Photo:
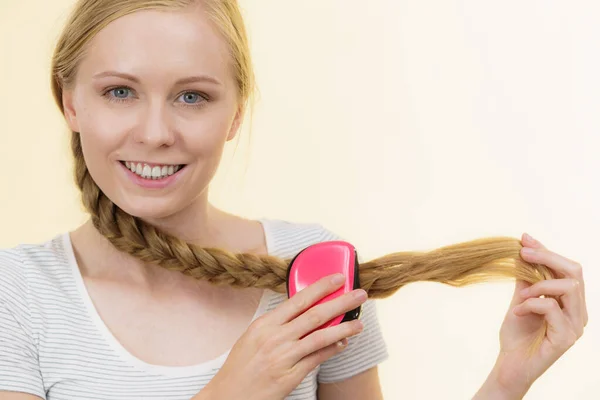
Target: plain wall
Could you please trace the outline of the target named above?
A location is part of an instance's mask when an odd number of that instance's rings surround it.
[[[252,131],[245,130],[237,151],[230,145],[213,187],[212,201],[230,211],[251,217],[265,217],[320,223],[351,241],[366,259],[395,251],[422,250],[486,236],[532,234],[551,249],[584,265],[590,321],[583,338],[536,382],[526,399],[600,399],[597,359],[600,354],[598,229],[600,225],[599,164],[599,69],[597,16],[600,10],[597,2],[442,0],[246,0],[242,2],[247,17],[260,91]],[[50,95],[48,70],[52,47],[72,0],[0,0],[0,188],[0,247],[43,241],[86,220],[72,178],[67,129]],[[428,283],[408,285],[391,298],[379,301],[381,323],[392,357],[380,367],[385,399],[431,399],[462,400],[471,397],[488,374],[498,352],[498,331],[512,295],[512,283],[495,283],[459,289]]]

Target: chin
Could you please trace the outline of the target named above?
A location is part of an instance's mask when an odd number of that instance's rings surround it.
[[[183,209],[183,206],[178,204],[176,201],[168,198],[147,198],[124,199],[121,201],[115,201],[116,205],[128,214],[141,219],[148,220],[153,220],[164,219],[176,214]]]

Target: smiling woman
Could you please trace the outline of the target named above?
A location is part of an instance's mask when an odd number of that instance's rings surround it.
[[[493,370],[478,394],[481,398],[520,398],[543,372],[580,337],[587,320],[582,274],[579,264],[555,254],[533,239],[486,238],[429,251],[394,253],[359,264],[361,288],[316,307],[310,306],[340,287],[343,276],[326,277],[288,300],[283,291],[288,260],[309,245],[341,238],[321,225],[266,219],[250,220],[221,211],[208,201],[209,186],[220,163],[226,143],[235,138],[254,91],[254,77],[244,25],[236,0],[79,0],[58,42],[52,62],[52,87],[55,100],[70,129],[76,181],[90,220],[72,232],[63,233],[42,244],[20,246],[0,251],[0,367],[0,389],[7,399],[43,398],[52,400],[96,398],[117,399],[242,399],[349,400],[382,398],[377,366],[389,357],[380,329],[374,299],[387,297],[411,282],[428,281],[459,286],[495,279],[517,278],[517,290],[501,331],[502,351]],[[362,306],[362,318],[315,331],[324,322]]]
[[[52,400],[77,398],[246,399],[249,392],[263,398],[322,399],[335,399],[326,387],[355,386],[357,396],[378,398],[380,391],[375,367],[388,356],[372,301],[366,304],[363,320],[326,331],[327,336],[299,342],[303,330],[311,328],[312,323],[296,332],[292,331],[284,343],[257,352],[255,326],[290,307],[284,295],[259,285],[241,289],[228,285],[213,285],[194,276],[198,270],[185,263],[175,262],[189,272],[170,270],[133,247],[141,240],[145,249],[164,245],[200,261],[187,245],[260,257],[291,256],[305,246],[338,237],[319,225],[290,223],[277,220],[250,220],[221,211],[208,202],[208,187],[220,163],[225,144],[234,138],[253,95],[254,79],[244,25],[236,1],[78,0],[58,42],[52,62],[52,87],[55,99],[71,131],[76,181],[91,220],[72,232],[62,234],[42,245],[25,245],[0,252],[0,305],[0,337],[11,337],[11,345],[0,354],[0,390],[25,393]],[[332,315],[366,302],[365,297],[347,296],[320,311]],[[290,328],[288,323],[303,321],[291,315],[277,325],[270,324],[274,338]],[[336,288],[322,283],[312,293],[321,297]],[[359,333],[344,347],[335,344]],[[164,235],[187,241],[179,245]]]

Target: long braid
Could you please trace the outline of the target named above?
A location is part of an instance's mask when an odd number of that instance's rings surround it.
[[[267,255],[257,255],[249,253],[234,253],[218,248],[205,248],[184,242],[125,212],[108,199],[95,183],[86,167],[78,133],[72,133],[72,149],[75,159],[75,173],[77,185],[81,189],[84,206],[91,215],[94,226],[119,250],[147,262],[219,285],[228,285],[241,288],[253,287],[272,290],[281,293],[285,292],[287,267],[290,260]],[[544,265],[526,262],[520,256],[521,243],[517,239],[506,237],[492,237],[479,239],[443,247],[427,252],[402,252],[394,253],[359,264],[359,277],[361,285],[371,299],[387,298],[409,283],[428,281],[459,287],[499,279],[515,278],[533,283],[553,277],[553,273]],[[531,355],[542,344],[548,326],[544,323],[529,351]]]
[[[257,255],[249,253],[232,253],[223,249],[202,247],[187,243],[154,227],[140,219],[127,214],[106,197],[93,180],[86,167],[78,134],[74,133],[72,139],[72,148],[76,163],[76,181],[82,192],[84,205],[91,215],[94,226],[118,249],[148,263],[152,263],[173,271],[178,271],[190,276],[216,284],[223,284],[239,287],[267,288],[279,292],[284,292],[288,260],[268,255]],[[519,241],[512,238],[499,237],[479,239],[444,247],[427,252],[405,252],[393,253],[361,264],[359,268],[360,282],[371,298],[383,298],[388,297],[407,284],[420,281],[437,282],[454,286],[463,286],[493,279],[516,278],[533,283],[553,276],[546,267],[525,262],[519,255],[521,245]]]

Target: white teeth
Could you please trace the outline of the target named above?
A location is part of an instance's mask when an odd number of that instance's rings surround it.
[[[146,165],[144,165],[143,170],[141,176],[145,178],[147,178],[151,177],[151,170],[150,166]]]
[[[172,175],[182,168],[179,166],[171,165],[167,165],[157,166],[151,167],[150,165],[142,163],[135,163],[126,161],[124,165],[134,173],[142,177],[142,178],[154,180],[161,179],[166,177]]]

